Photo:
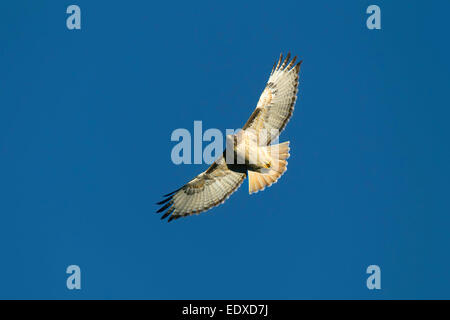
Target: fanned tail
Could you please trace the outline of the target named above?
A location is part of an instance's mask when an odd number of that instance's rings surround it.
[[[287,163],[286,159],[290,157],[289,150],[289,141],[276,145],[272,145],[265,147],[270,155],[271,157],[270,165],[260,173],[255,171],[248,171],[249,185],[249,194],[251,194],[263,190],[267,187],[275,183],[287,169]]]

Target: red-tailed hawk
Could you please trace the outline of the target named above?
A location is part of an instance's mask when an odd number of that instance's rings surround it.
[[[236,134],[227,136],[227,150],[205,171],[179,189],[164,196],[165,199],[156,204],[163,205],[157,212],[164,212],[161,219],[169,217],[168,221],[206,211],[224,202],[242,183],[248,174],[249,180],[249,193],[251,194],[275,183],[286,170],[287,162],[286,160],[289,156],[289,142],[273,145],[271,143],[285,127],[293,112],[298,89],[298,83],[301,61],[296,64],[296,56],[289,62],[290,56],[289,52],[284,61],[282,54],[273,67],[269,79],[254,111],[242,129]]]

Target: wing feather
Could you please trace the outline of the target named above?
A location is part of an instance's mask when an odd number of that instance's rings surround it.
[[[224,202],[242,183],[247,174],[243,172],[234,171],[227,166],[224,156],[221,156],[205,171],[196,177],[178,190],[167,195],[167,198],[157,203],[160,204],[165,204],[156,212],[160,213],[164,211],[162,219],[169,217],[169,221],[182,217],[200,213],[208,210]]]
[[[243,130],[251,129],[256,131],[259,136],[259,145],[269,145],[273,139],[277,137],[285,127],[293,112],[296,100],[298,89],[298,84],[301,61],[295,64],[297,57],[295,57],[290,61],[290,54],[289,52],[284,60],[281,53],[279,60],[273,68],[266,86],[261,95],[256,108],[243,128]],[[266,135],[261,134],[263,130],[271,135]]]

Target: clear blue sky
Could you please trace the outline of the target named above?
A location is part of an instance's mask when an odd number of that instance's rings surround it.
[[[0,2],[0,298],[95,298],[206,299],[423,298],[450,298],[450,241],[449,90],[450,75],[448,31],[449,1],[295,1],[276,4],[272,1],[245,2],[215,1],[158,4],[148,1],[19,1]],[[289,50],[303,59],[299,96],[294,115],[280,141],[292,141],[288,170],[277,185],[249,197],[246,182],[225,204],[199,216],[167,223],[154,213],[161,195],[175,189],[205,169],[207,165],[174,165],[170,159],[170,135],[175,128],[193,128],[193,120],[203,120],[203,128],[240,128],[250,115],[265,84],[275,58]],[[82,7],[82,30],[70,32],[66,27],[66,7],[72,3]],[[66,287],[66,266],[74,264],[82,267],[82,290],[70,292]],[[380,265],[382,291],[369,291],[366,287],[366,267],[372,264]],[[382,30],[367,30],[365,9],[372,3],[381,7]]]

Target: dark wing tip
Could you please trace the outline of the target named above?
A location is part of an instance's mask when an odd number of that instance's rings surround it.
[[[296,68],[300,65],[302,61],[301,61],[296,65],[294,66],[295,63],[297,59],[297,56],[294,56],[292,60],[290,60],[291,56],[291,54],[289,50],[287,54],[284,58],[282,52],[277,62],[275,62],[274,66],[273,66],[271,74],[272,74],[276,71],[285,69],[289,71]]]
[[[277,61],[275,61],[272,68],[271,75],[272,75],[276,68]]]
[[[176,190],[170,193],[163,195],[163,197],[167,197],[172,195],[178,191],[180,189]]]
[[[157,205],[161,205],[172,199],[172,197],[169,197],[165,199],[156,203]]]
[[[161,220],[162,220],[169,216],[174,210],[173,206],[172,208],[171,208],[167,211],[161,216]]]
[[[289,50],[286,57],[286,61],[285,59],[286,62],[289,61],[289,60],[291,56],[291,54]]]
[[[171,215],[168,220],[169,223],[170,221],[179,219],[179,218],[187,216],[188,215]]]
[[[291,55],[289,51],[288,54],[286,56],[285,60],[283,62],[281,67],[280,68],[280,69],[284,69],[286,67]]]
[[[281,53],[280,52],[280,56],[276,65],[275,70],[278,70],[280,66],[283,59],[283,54]]]
[[[297,57],[298,56],[294,56],[292,60],[291,60],[289,64],[286,68],[289,72],[293,67],[296,61]]]
[[[155,212],[159,213],[163,212],[165,210],[170,207],[173,203],[172,201],[169,202],[165,204],[165,205]]]
[[[303,61],[304,60],[300,60],[295,66],[294,69],[295,67],[296,72],[299,72],[301,65]]]

